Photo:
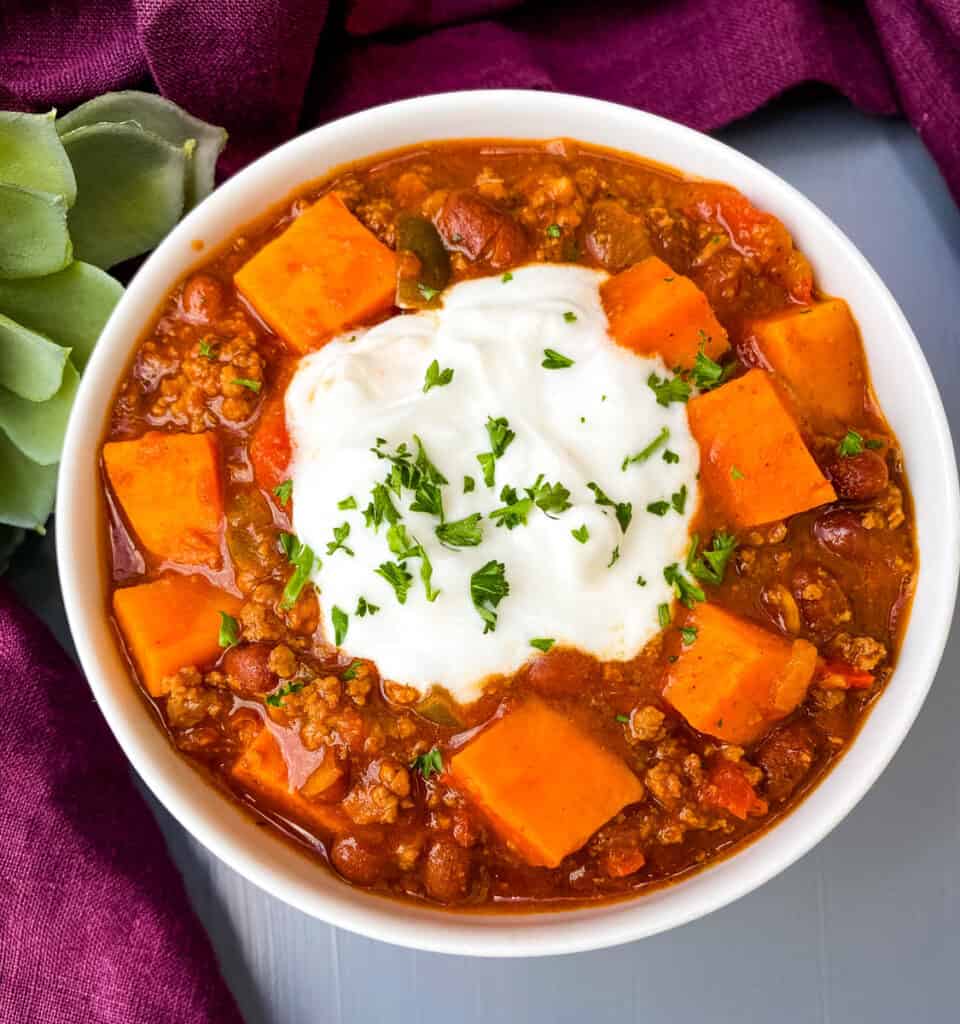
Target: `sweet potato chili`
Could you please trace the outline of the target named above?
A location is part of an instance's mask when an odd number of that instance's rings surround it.
[[[790,810],[842,754],[891,674],[916,572],[912,515],[900,450],[874,398],[857,328],[843,299],[823,296],[785,227],[728,185],[690,180],[639,159],[566,141],[543,144],[467,142],[420,146],[346,168],[284,203],[183,279],[150,325],[117,392],[101,459],[112,556],[110,606],[133,671],[177,748],[219,786],[297,841],[353,885],[445,906],[509,909],[619,898],[683,876],[740,846]],[[390,524],[393,596],[431,585],[425,553],[396,530],[410,499],[438,485],[429,460],[381,447],[390,493],[340,496],[345,524],[324,551],[314,551],[293,533],[294,488],[284,397],[300,358],[334,337],[400,315],[442,308],[446,291],[462,280],[493,276],[505,284],[531,264],[579,264],[608,272],[599,290],[613,340],[636,353],[664,359],[646,383],[660,406],[682,406],[700,453],[698,496],[685,557],[663,567],[674,598],[658,607],[659,630],[630,661],[601,661],[550,636],[531,637],[528,658],[515,673],[488,681],[479,699],[461,705],[438,680],[427,692],[381,674],[350,642],[349,624],[379,613],[369,595],[334,613],[329,631],[312,573],[347,557],[362,530]],[[478,635],[509,617],[509,568],[491,561],[471,579]],[[529,513],[559,515],[570,504],[561,484],[538,480],[528,493],[507,493],[499,518],[521,531]],[[680,492],[641,509],[596,489],[596,502],[626,529],[631,518],[686,513]],[[623,452],[625,470],[678,459],[663,431],[644,448]],[[480,489],[516,426],[490,418],[491,448],[471,483]],[[455,545],[477,544],[479,516],[439,533]],[[427,366],[423,389],[451,387],[452,370]],[[572,362],[560,345],[543,353],[543,368],[559,371]],[[587,540],[572,520],[570,544]]]

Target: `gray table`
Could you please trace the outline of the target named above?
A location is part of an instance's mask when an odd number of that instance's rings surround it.
[[[884,1022],[958,1020],[956,980],[960,966],[960,717],[960,636],[955,628],[935,687],[903,749],[865,800],[828,839],[780,877],[739,902],[701,921],[630,946],[572,957],[519,961],[478,961],[405,951],[336,930],[266,896],[203,850],[158,806],[157,816],[249,1024],[327,1021],[470,1022],[690,1022]],[[934,165],[905,123],[864,118],[840,99],[806,99],[776,106],[720,134],[727,142],[755,157],[804,191],[847,232],[885,279],[906,312],[940,383],[956,437],[960,432],[960,217]],[[34,539],[19,553],[9,578],[24,597],[66,639],[51,542]]]

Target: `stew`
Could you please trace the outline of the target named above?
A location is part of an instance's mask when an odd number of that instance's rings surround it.
[[[539,144],[469,141],[421,146],[341,169],[254,223],[175,287],[146,333],[117,391],[101,458],[111,557],[110,608],[135,674],[177,748],[233,796],[302,844],[352,885],[445,906],[519,909],[623,897],[684,876],[737,848],[791,810],[846,749],[892,673],[917,567],[910,501],[900,448],[875,401],[857,328],[845,301],[818,293],[810,266],[782,224],[727,185],[691,179],[640,159],[565,140]],[[424,429],[378,437],[402,382]],[[379,477],[369,493],[345,489],[362,464]],[[318,517],[329,509],[334,528],[315,541]],[[470,351],[459,363],[418,353]],[[515,469],[534,450],[540,464]]]

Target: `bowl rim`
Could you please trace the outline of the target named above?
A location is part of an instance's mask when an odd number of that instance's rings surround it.
[[[66,613],[82,668],[107,722],[135,771],[176,820],[219,858],[255,885],[313,916],[362,935],[420,950],[482,956],[532,956],[571,953],[613,946],[673,928],[725,906],[779,874],[824,838],[864,796],[898,749],[920,709],[935,676],[951,625],[960,561],[960,494],[949,426],[933,377],[914,335],[889,290],[857,248],[819,208],[776,174],[720,141],[653,114],[604,101],[564,94],[512,89],[441,93],[383,105],[316,127],[268,153],[227,181],[185,217],[143,264],[110,317],[84,373],[67,428],[56,505],[57,559]],[[925,557],[918,515],[919,576],[897,669],[848,752],[798,807],[741,850],[686,878],[642,896],[591,907],[536,914],[457,912],[381,898],[348,886],[263,829],[249,829],[249,819],[211,786],[196,787],[196,775],[168,742],[137,693],[117,648],[106,611],[99,515],[90,501],[99,486],[97,453],[119,374],[165,294],[192,266],[210,256],[193,248],[193,240],[212,233],[225,240],[294,189],[270,183],[289,179],[327,150],[360,145],[354,161],[404,145],[458,138],[576,139],[619,138],[625,143],[597,142],[669,164],[685,174],[732,183],[784,221],[823,279],[817,262],[822,249],[856,287],[858,302],[845,295],[862,325],[866,316],[880,324],[924,424],[925,451],[911,451],[933,491],[922,498],[937,509],[936,558]],[[301,173],[300,188],[346,161],[329,159],[319,173]],[[501,132],[457,131],[490,121],[504,124]],[[251,200],[260,204],[239,219],[234,210]],[[378,144],[399,134],[410,136],[407,143]],[[536,130],[571,123],[570,131]],[[863,330],[872,369],[875,356]],[[661,151],[688,157],[663,159]],[[896,683],[898,700],[888,699]]]

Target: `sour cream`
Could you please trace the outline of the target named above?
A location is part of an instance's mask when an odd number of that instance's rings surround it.
[[[292,471],[295,531],[321,561],[315,572],[326,634],[333,641],[339,624],[346,652],[375,661],[382,676],[422,690],[441,684],[463,703],[477,698],[489,676],[512,673],[537,652],[530,640],[551,639],[608,660],[630,659],[659,631],[658,607],[673,600],[662,570],[684,558],[692,513],[696,510],[699,456],[682,403],[659,406],[647,378],[669,374],[662,361],[638,356],[612,341],[598,290],[607,275],[578,266],[518,268],[509,278],[491,277],[458,284],[444,294],[443,309],[395,317],[365,331],[350,332],[302,360],[286,394],[286,414],[294,451]],[[416,455],[416,436],[447,483],[440,488],[446,523],[480,512],[481,544],[451,550],[437,537],[438,516],[410,509],[413,492],[390,493],[404,528],[426,551],[438,596],[428,601],[417,556],[405,561],[412,580],[404,604],[377,567],[398,560],[388,547],[386,521],[376,530],[364,523],[373,488],[386,479],[392,465],[370,449],[393,453],[403,443]],[[524,525],[500,526],[488,514],[505,504],[500,492],[508,484],[521,500],[539,477],[569,489],[569,509],[547,513],[534,505]],[[502,563],[509,591],[495,609],[496,627],[488,632],[471,596],[471,575],[490,562]],[[478,454],[491,452],[487,418],[505,418],[515,436],[495,462],[495,486],[487,487]],[[592,483],[615,504],[631,504],[632,515],[625,532],[614,507],[601,505]],[[424,390],[428,368],[436,360],[438,372],[452,370],[452,379]],[[624,459],[648,447],[666,429],[668,435],[645,461],[623,465]],[[572,364],[546,369],[543,362]]]

